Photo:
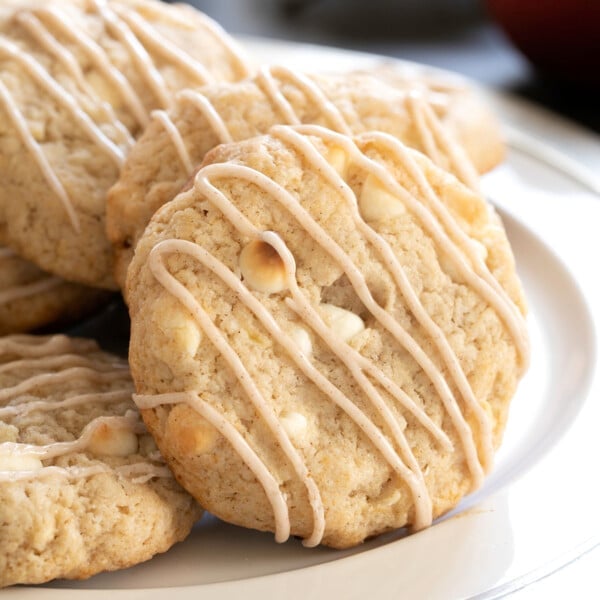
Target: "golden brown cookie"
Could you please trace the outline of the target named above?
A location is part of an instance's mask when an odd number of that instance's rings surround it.
[[[131,399],[132,384],[126,361],[99,350],[94,341],[61,336],[41,337],[16,335],[0,338],[0,587],[20,583],[41,583],[56,578],[83,579],[102,571],[129,567],[164,551],[187,535],[200,512],[194,500],[180,488],[160,456]]]
[[[28,331],[51,325],[58,326],[73,322],[107,301],[111,297],[108,292],[68,282],[43,272],[32,263],[21,258],[8,249],[0,247],[0,335]]]
[[[128,150],[150,119],[151,110],[171,108],[175,90],[216,80],[239,79],[247,74],[247,65],[230,39],[216,24],[190,7],[169,5],[153,0],[12,0],[0,6],[0,238],[0,243],[12,248],[44,270],[70,280],[98,287],[115,288],[111,252],[104,230],[106,191],[116,180]]]
[[[116,280],[123,288],[127,268],[138,240],[150,218],[161,205],[172,199],[209,149],[222,142],[244,139],[267,132],[271,126],[280,123],[315,123],[348,134],[378,129],[393,134],[408,145],[426,153],[439,165],[455,173],[468,184],[477,186],[477,176],[468,158],[481,170],[486,170],[501,160],[504,148],[497,123],[485,106],[468,88],[452,86],[443,79],[425,79],[390,69],[380,69],[371,73],[352,73],[309,76],[283,67],[264,67],[254,79],[236,83],[208,86],[199,91],[187,90],[179,94],[174,109],[169,112],[158,112],[128,157],[118,182],[109,192],[107,211],[107,232],[115,247]]]
[[[176,476],[204,507],[225,520],[251,528],[274,531],[278,542],[297,534],[309,545],[352,546],[368,537],[400,526],[425,527],[481,484],[501,440],[510,400],[529,357],[524,302],[507,238],[498,215],[485,199],[388,134],[373,132],[351,138],[315,126],[276,127],[266,136],[218,147],[210,153],[188,189],[156,212],[140,241],[127,276],[132,326],[130,362],[138,394],[133,398]]]

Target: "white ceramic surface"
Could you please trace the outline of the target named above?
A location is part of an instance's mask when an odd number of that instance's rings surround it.
[[[177,599],[274,598],[364,598],[420,598],[495,597],[525,585],[557,569],[600,542],[600,494],[595,482],[600,451],[600,366],[596,348],[600,329],[600,283],[598,264],[600,253],[600,200],[570,170],[571,163],[555,164],[558,157],[543,143],[527,138],[526,148],[511,151],[506,164],[485,177],[484,188],[503,214],[529,300],[533,361],[512,405],[508,429],[493,473],[481,491],[466,499],[455,511],[429,529],[407,537],[401,532],[384,536],[351,551],[306,550],[296,540],[277,546],[270,535],[247,531],[206,518],[187,541],[147,563],[125,571],[101,575],[84,582],[55,582],[47,586],[4,589],[3,599],[72,599],[104,597],[109,589],[113,600],[172,597]],[[490,94],[501,116],[520,132],[553,141],[552,131],[568,140],[570,157],[600,170],[599,142],[555,117],[512,99]],[[259,59],[272,59],[306,68],[330,70],[366,66],[380,58],[330,49],[254,40],[248,44]]]

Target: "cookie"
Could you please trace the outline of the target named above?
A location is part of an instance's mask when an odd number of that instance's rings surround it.
[[[237,79],[248,74],[247,64],[231,40],[216,24],[190,7],[166,5],[154,0],[71,0],[61,1],[11,0],[0,7],[0,219],[0,242],[46,271],[71,281],[102,288],[115,288],[110,245],[104,232],[106,190],[115,182],[128,150],[150,119],[151,110],[170,108],[175,90],[218,80]]]
[[[454,137],[463,143],[468,155],[476,161],[483,155],[481,148],[486,145],[501,158],[503,148],[497,124],[480,101],[466,88],[434,86],[426,80],[415,78],[411,72],[402,76],[395,71],[381,68],[373,73],[352,73],[308,76],[283,67],[265,67],[254,79],[237,83],[208,86],[199,92],[187,90],[179,94],[172,112],[158,112],[128,157],[118,182],[110,191],[107,206],[107,233],[115,247],[116,280],[123,288],[127,268],[138,240],[150,218],[160,206],[174,197],[208,150],[222,142],[241,140],[267,132],[270,126],[280,123],[312,123],[329,127],[344,133],[379,129],[391,133],[409,145],[427,153],[440,165],[455,172],[470,185],[477,186],[476,174]],[[471,121],[464,122],[465,110],[471,114]],[[446,125],[455,130],[456,137],[446,129]],[[489,168],[488,159],[478,167]]]
[[[399,67],[393,63],[379,66],[367,72],[397,89],[415,92],[427,98],[436,114],[443,122],[446,129],[464,148],[476,169],[480,173],[486,173],[504,161],[506,150],[503,135],[497,118],[473,84],[466,81],[458,75],[417,64],[413,65],[409,63],[403,64]]]
[[[0,339],[0,586],[22,583],[41,583],[56,578],[83,579],[102,571],[127,567],[150,558],[184,538],[199,515],[197,504],[179,486],[162,460],[131,399],[132,383],[126,362],[99,350],[95,342],[58,335],[43,337],[15,335]]]
[[[29,331],[50,325],[59,326],[71,323],[87,314],[111,298],[108,292],[68,282],[39,270],[35,265],[19,257],[11,250],[0,247],[0,335]]]
[[[456,505],[464,495],[480,486],[501,440],[511,397],[529,359],[524,300],[507,237],[497,214],[485,199],[388,134],[373,132],[350,138],[316,126],[277,126],[268,136],[214,148],[187,189],[155,214],[141,239],[128,273],[127,288],[132,325],[129,360],[138,395],[133,398],[178,479],[206,509],[231,523],[274,532],[279,542],[291,535],[301,536],[309,547],[320,543],[339,548],[351,546],[370,536],[406,525],[419,530]]]

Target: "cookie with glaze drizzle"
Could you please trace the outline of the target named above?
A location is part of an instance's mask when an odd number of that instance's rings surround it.
[[[127,287],[132,323],[130,362],[137,392],[134,400],[178,479],[209,511],[232,523],[274,532],[277,542],[296,534],[309,546],[324,544],[342,548],[397,527],[424,528],[481,484],[492,467],[517,382],[527,366],[529,349],[523,296],[510,247],[498,215],[485,199],[388,134],[373,131],[351,138],[317,126],[275,127],[265,136],[219,147],[211,152],[187,189],[156,213],[142,237],[129,270]]]
[[[127,364],[124,360],[100,351],[95,342],[58,335],[47,337],[15,335],[0,338],[0,587],[20,583],[41,583],[56,578],[83,579],[102,571],[124,568],[149,559],[186,537],[200,512],[196,503],[176,482],[143,424],[131,397],[133,387]]]

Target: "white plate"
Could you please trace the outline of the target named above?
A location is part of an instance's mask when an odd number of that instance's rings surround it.
[[[589,190],[593,177],[568,162],[551,165],[558,157],[543,144],[526,139],[520,150],[511,152],[507,163],[485,178],[485,190],[501,209],[529,300],[533,357],[531,368],[519,388],[495,470],[482,489],[430,529],[405,538],[402,531],[378,538],[352,551],[338,552],[321,548],[307,551],[296,540],[277,546],[270,535],[239,529],[207,517],[185,542],[149,562],[124,571],[100,575],[83,582],[55,582],[47,586],[14,588],[3,591],[3,598],[67,599],[94,598],[110,593],[114,600],[164,597],[168,592],[180,600],[242,597],[250,600],[284,594],[285,599],[338,597],[416,598],[493,597],[539,579],[600,542],[600,496],[595,482],[600,451],[600,372],[596,346],[600,331],[599,305],[600,199]],[[549,114],[517,101],[491,94],[500,114],[519,128],[542,136],[552,131],[568,140],[570,153],[582,152],[589,166],[600,166],[597,141]],[[323,48],[254,40],[247,43],[258,57],[310,69],[345,69],[372,64],[378,57]]]

